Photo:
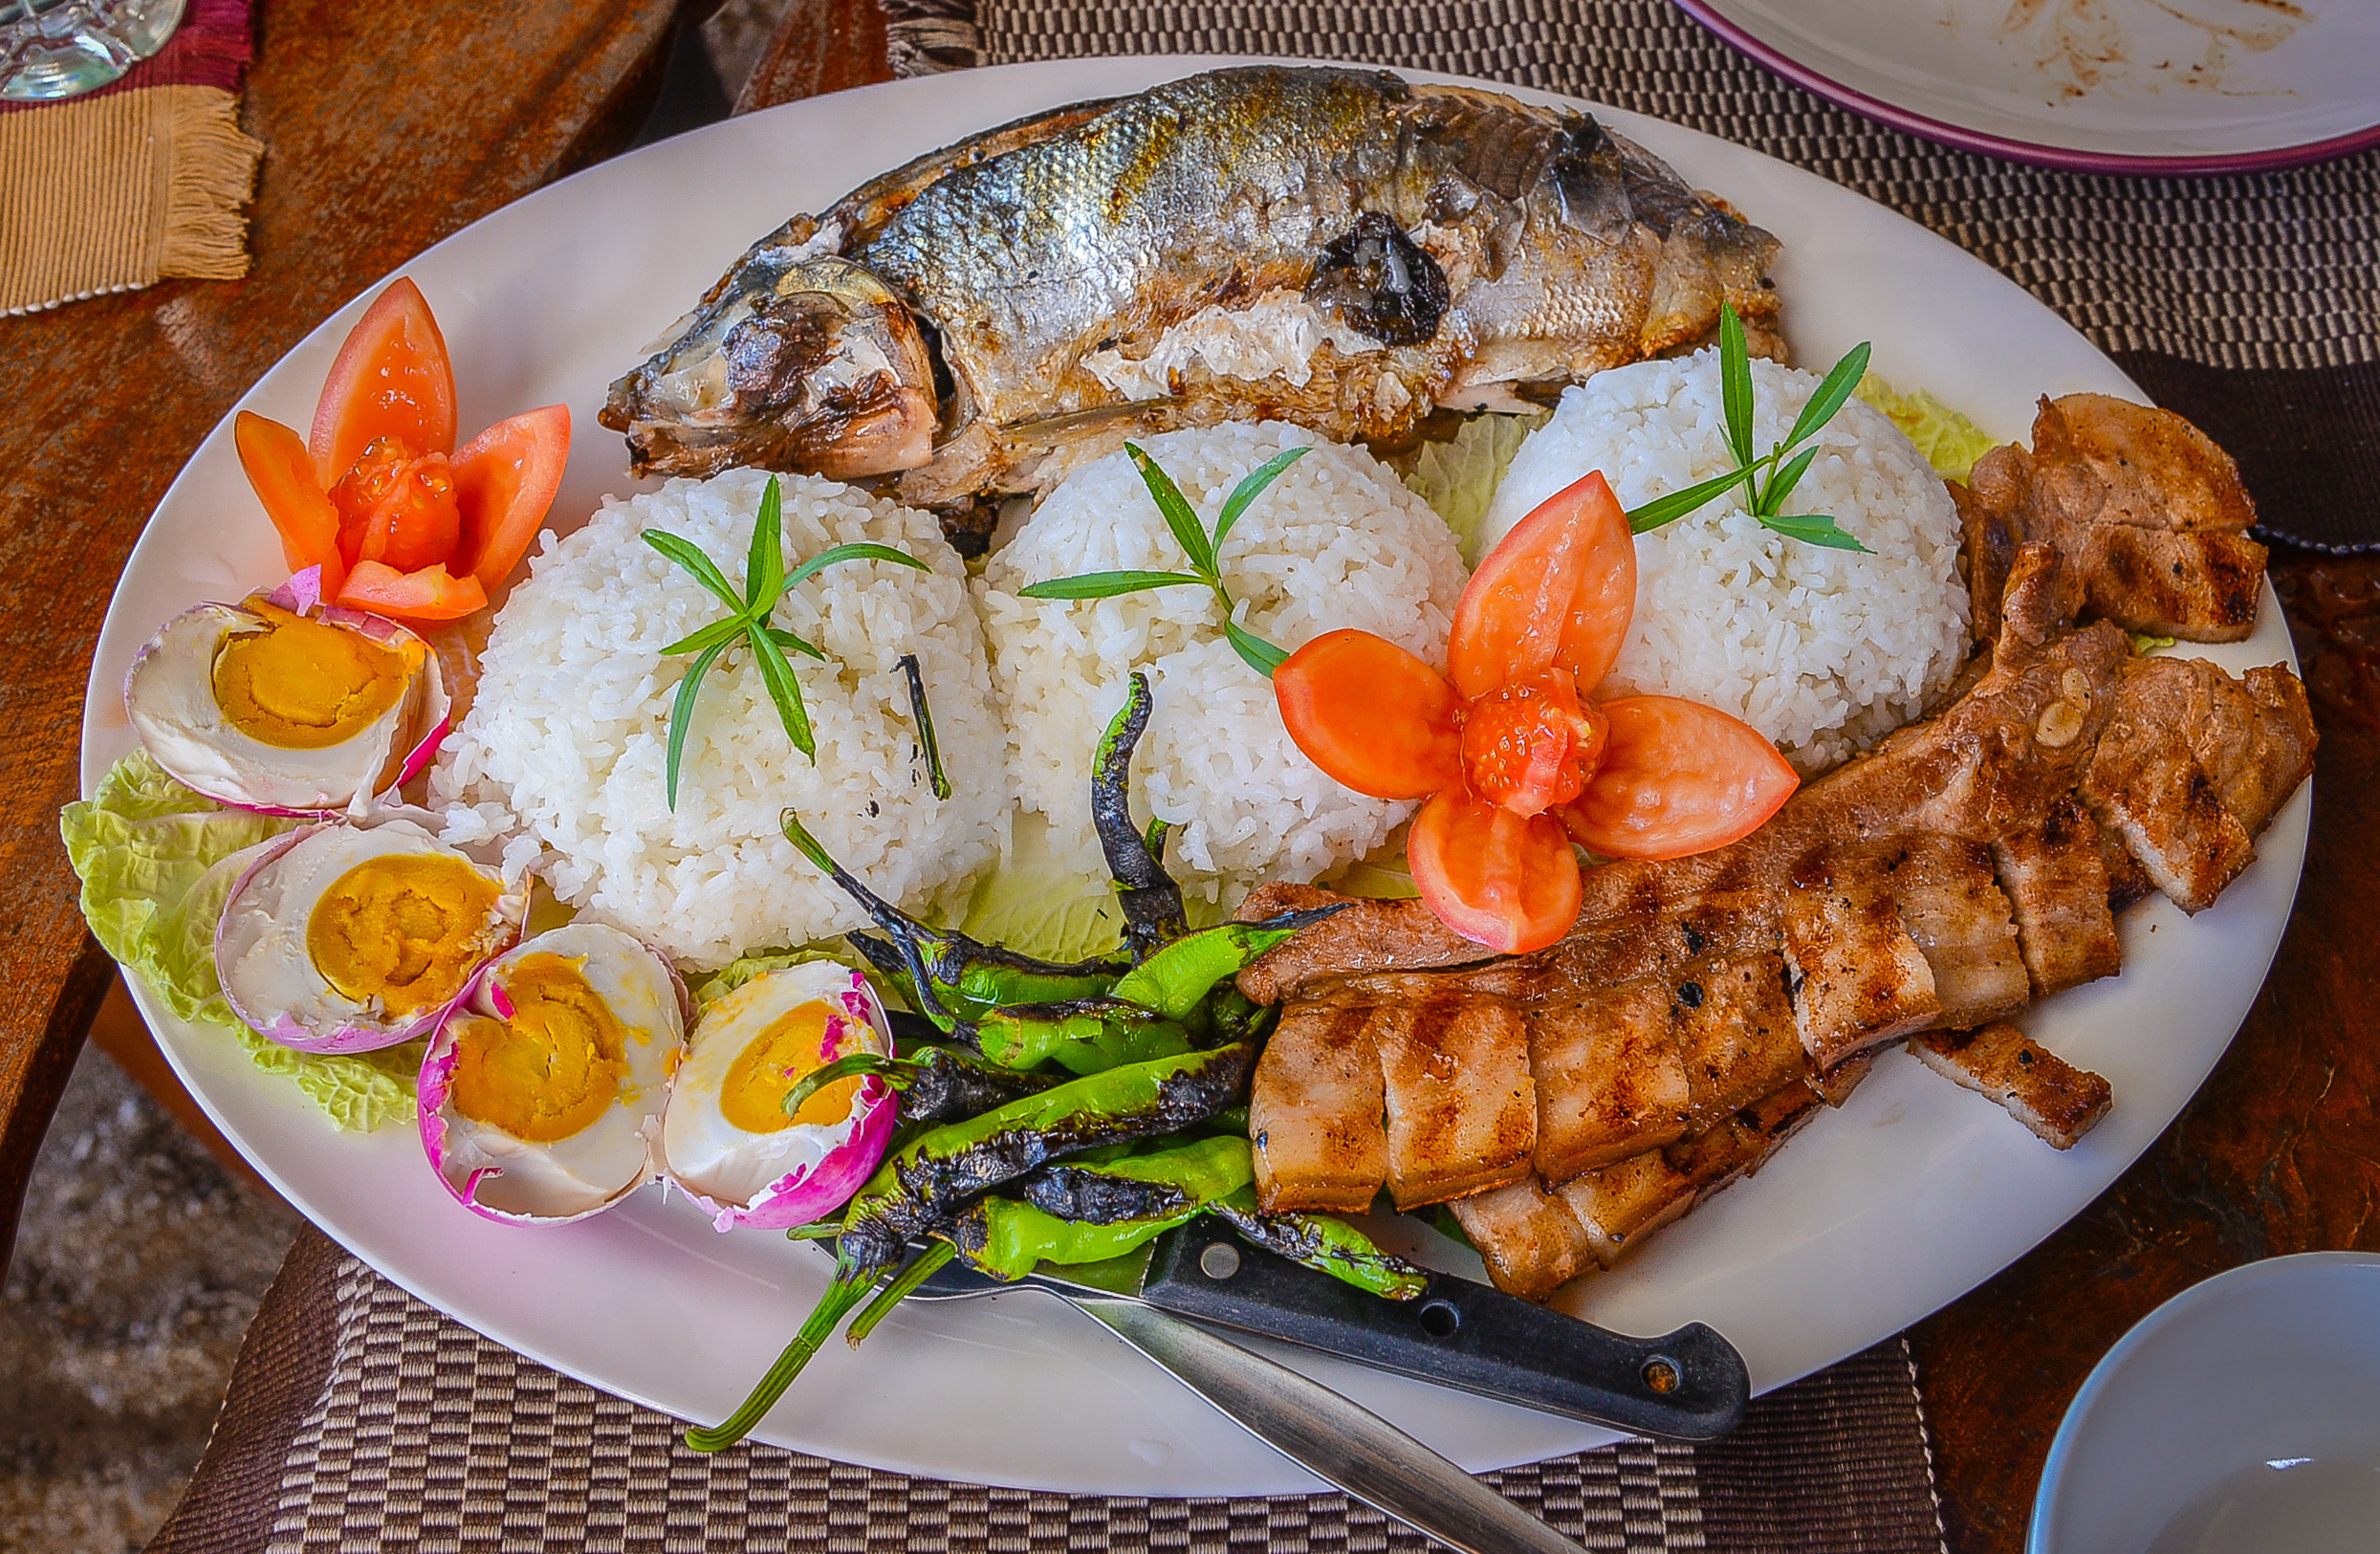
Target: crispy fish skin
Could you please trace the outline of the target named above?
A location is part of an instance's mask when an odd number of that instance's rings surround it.
[[[867,382],[878,361],[821,363],[767,339],[790,273],[826,258],[848,259],[898,296],[934,350],[933,372],[896,374],[877,394],[925,395],[939,407],[931,449],[878,433],[909,462],[872,458],[906,501],[952,508],[989,492],[1027,491],[1130,435],[1262,414],[1288,418],[1340,440],[1403,438],[1436,405],[1506,403],[1515,384],[1555,384],[1704,339],[1731,301],[1759,347],[1780,354],[1777,295],[1765,276],[1777,241],[1591,119],[1472,89],[1410,84],[1386,72],[1255,65],[1187,77],[1114,102],[1054,110],[924,158],[862,186],[818,221],[799,216],[749,252],[656,355],[614,383],[603,424],[626,432],[638,473],[705,472],[731,462],[813,470],[831,427],[789,439],[775,425],[802,377]],[[721,358],[740,363],[742,381],[728,383]]]

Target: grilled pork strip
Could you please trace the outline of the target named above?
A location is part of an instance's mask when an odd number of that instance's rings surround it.
[[[2091,393],[2041,401],[2030,452],[2014,445],[1993,450],[1977,462],[1965,488],[1954,487],[1966,531],[1971,590],[1978,596],[1980,624],[2019,547],[2029,542],[2052,542],[2074,567],[2083,609],[2141,631],[2199,641],[2239,641],[2253,630],[2267,552],[2245,535],[2257,516],[2230,457],[2181,416]]]
[[[1252,1088],[1249,1127],[1257,1189],[1264,1202],[1277,1209],[1367,1211],[1387,1176],[1387,1140],[1381,1125],[1385,1097],[1380,1062],[1368,1029],[1370,1009],[1309,1003],[1285,1010],[1268,1043],[1273,1071],[1269,1080]]]
[[[1976,1030],[1932,1032],[1911,1040],[1910,1048],[1927,1066],[1995,1102],[2056,1149],[2068,1149],[2102,1120],[2112,1105],[2111,1088],[2103,1077],[2073,1067],[2024,1036],[2016,1026],[2000,1021]]]
[[[2253,839],[2310,771],[2315,736],[2302,684],[2279,667],[2235,678],[2201,661],[2136,656],[2125,627],[2214,639],[2235,634],[2238,591],[2254,599],[2262,552],[2238,536],[2254,514],[2226,459],[2178,419],[2083,395],[2044,405],[2034,455],[1999,461],[2005,490],[1961,492],[1976,616],[1992,646],[1951,706],[1806,788],[1752,837],[1714,852],[1665,863],[1610,863],[1587,872],[1580,922],[1561,944],[1526,956],[1482,962],[1414,902],[1360,902],[1278,948],[1243,976],[1243,990],[1296,1010],[1357,991],[1448,1017],[1471,1000],[1523,1008],[1539,1102],[1535,1178],[1500,1181],[1453,1206],[1502,1287],[1539,1295],[1619,1254],[1761,1160],[1823,1100],[1838,1105],[1894,1034],[1983,1027],[1987,1035],[1932,1040],[1928,1060],[1999,1101],[2052,1142],[2079,1137],[2105,1108],[2104,1086],[1996,1023],[2029,1000],[2118,970],[2113,913],[2156,887],[2196,910],[2245,866]],[[2149,587],[2111,561],[2141,535],[2164,545],[2165,574]],[[1250,915],[1333,898],[1252,901]],[[1760,966],[1776,967],[1779,1001],[1758,995]],[[1255,1080],[1260,1095],[1278,1079],[1269,1053]],[[1717,998],[1718,967],[1747,976]],[[1787,1012],[1801,1040],[1775,1041]],[[1553,1213],[1566,1207],[1584,1242]]]

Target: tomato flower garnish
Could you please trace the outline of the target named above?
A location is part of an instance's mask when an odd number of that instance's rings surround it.
[[[458,619],[482,608],[525,554],[559,486],[571,440],[567,407],[554,405],[498,422],[458,451],[453,374],[443,337],[418,287],[402,277],[377,298],[348,337],[326,381],[309,435],[244,410],[235,418],[234,442],[252,487],[276,527],[292,572],[320,566],[325,597],[348,606],[422,624]]]
[[[1402,647],[1366,631],[1337,630],[1307,643],[1273,674],[1283,723],[1302,751],[1338,782],[1376,798],[1428,799],[1408,833],[1408,863],[1423,902],[1457,933],[1500,952],[1522,952],[1557,942],[1578,918],[1583,884],[1573,842],[1607,857],[1663,860],[1709,850],[1743,837],[1768,819],[1798,787],[1798,775],[1759,733],[1720,711],[1669,695],[1587,699],[1617,660],[1631,623],[1636,584],[1634,540],[1621,507],[1599,471],[1559,492],[1524,518],[1482,562],[1457,603],[1444,675]]]

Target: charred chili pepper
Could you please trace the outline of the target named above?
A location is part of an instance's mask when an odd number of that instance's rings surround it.
[[[1253,1183],[1253,1162],[1245,1140],[1212,1138],[1096,1166],[1050,1166],[1018,1184],[1023,1202],[1005,1197],[984,1197],[958,1216],[948,1235],[972,1265],[993,1277],[1012,1280],[1031,1272],[1037,1263],[1080,1264],[1120,1256],[1192,1217],[1210,1202]]]
[[[787,1094],[783,1109],[792,1117],[811,1095],[839,1080],[864,1075],[879,1076],[898,1093],[898,1120],[903,1125],[948,1123],[980,1115],[1009,1102],[1050,1087],[1058,1081],[990,1063],[970,1054],[943,1046],[923,1046],[908,1057],[889,1057],[864,1052],[848,1054],[809,1072]]]
[[[1158,821],[1145,834],[1134,827],[1128,804],[1131,755],[1150,715],[1152,700],[1146,677],[1136,670],[1130,677],[1125,703],[1104,731],[1096,752],[1091,789],[1092,822],[1117,890],[1125,924],[1124,946],[1136,962],[1190,932],[1182,894],[1161,861],[1167,826]]]
[[[839,1245],[841,1255],[870,1277],[900,1260],[908,1239],[943,1230],[969,1200],[1057,1159],[1092,1149],[1172,1132],[1203,1119],[1236,1100],[1254,1060],[1251,1048],[1237,1044],[1108,1069],[1010,1103],[981,1116],[932,1129],[889,1156],[848,1206]]]
[[[1015,1006],[989,1011],[977,1024],[977,1043],[986,1059],[1005,1068],[1023,1069],[1053,1062],[1072,1073],[1083,1075],[1192,1050],[1194,1044],[1181,1023],[1137,1004],[1107,997]]]
[[[1093,996],[1104,992],[1122,969],[1107,962],[1050,963],[982,943],[955,930],[930,928],[876,895],[868,886],[835,862],[807,831],[793,809],[780,814],[780,826],[787,839],[876,921],[890,942],[859,932],[848,936],[877,970],[896,981],[918,1009],[943,1030],[972,1035],[973,1021],[999,1005]]]
[[[1258,1210],[1253,1186],[1212,1203],[1207,1210],[1226,1219],[1242,1237],[1264,1249],[1383,1297],[1400,1301],[1416,1299],[1424,1292],[1427,1271],[1376,1246],[1362,1230],[1331,1215],[1301,1213],[1266,1213]]]
[[[1258,923],[1230,923],[1177,938],[1137,964],[1107,991],[1111,998],[1136,1004],[1175,1021],[1190,1020],[1210,993],[1267,951],[1303,928],[1343,909],[1344,903],[1285,914]]]

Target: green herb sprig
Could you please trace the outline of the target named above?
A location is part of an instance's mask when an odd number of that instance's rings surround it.
[[[1028,585],[1019,591],[1022,597],[1038,600],[1092,600],[1177,585],[1204,585],[1212,591],[1223,612],[1227,641],[1250,667],[1268,678],[1289,655],[1233,621],[1234,602],[1218,570],[1217,557],[1228,535],[1256,497],[1308,449],[1301,447],[1285,449],[1245,476],[1222,504],[1211,537],[1176,484],[1141,447],[1127,442],[1124,449],[1192,568],[1190,572],[1115,571],[1079,575]]]
[[[823,662],[827,655],[816,646],[770,623],[774,609],[787,591],[830,565],[854,560],[884,561],[926,571],[928,564],[892,546],[871,543],[838,544],[788,571],[783,557],[781,497],[778,480],[771,476],[759,504],[747,564],[745,592],[739,597],[719,567],[690,541],[665,531],[645,529],[640,536],[657,552],[680,565],[724,603],[732,613],[660,649],[664,655],[697,654],[678,689],[669,718],[666,765],[667,803],[674,812],[685,744],[700,684],[723,655],[739,642],[748,646],[794,747],[815,763],[816,743],[797,680],[785,654],[790,650]]]
[[[1733,471],[1656,499],[1627,513],[1632,534],[1646,533],[1692,513],[1739,485],[1748,492],[1747,509],[1762,526],[1795,540],[1825,547],[1867,553],[1869,549],[1826,514],[1784,514],[1783,506],[1820,450],[1812,446],[1788,458],[1788,453],[1825,426],[1848,401],[1867,370],[1871,349],[1867,341],[1856,346],[1831,368],[1801,412],[1787,437],[1760,457],[1755,457],[1753,425],[1754,400],[1747,341],[1740,319],[1730,305],[1722,303],[1720,322],[1722,398],[1730,446],[1738,466]]]

